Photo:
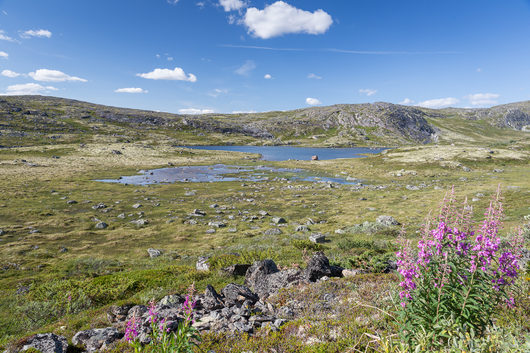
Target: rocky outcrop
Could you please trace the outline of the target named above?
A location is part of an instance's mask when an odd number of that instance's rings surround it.
[[[114,327],[109,327],[105,328],[93,329],[77,332],[72,339],[72,342],[74,345],[81,346],[89,353],[97,351],[103,349],[107,348],[110,344],[122,338],[124,334],[120,332]]]

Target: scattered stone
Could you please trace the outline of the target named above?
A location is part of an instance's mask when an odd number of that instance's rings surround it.
[[[185,191],[185,196],[195,196],[196,194],[196,192],[194,191],[187,191],[186,193]]]
[[[122,213],[117,216],[117,217],[121,219],[124,219],[126,217],[124,213]]]
[[[209,222],[208,225],[213,227],[216,228],[222,228],[226,227],[226,224],[224,222],[218,221],[212,221],[214,222]]]
[[[323,243],[326,241],[326,237],[324,234],[320,233],[314,233],[309,236],[309,240],[314,243]]]
[[[329,277],[338,277],[342,276],[342,268],[334,266],[330,266],[328,258],[321,252],[317,252],[309,261],[306,268],[303,272],[303,275],[306,280],[310,282],[314,282],[326,276]]]
[[[417,191],[421,189],[417,186],[410,185],[406,185],[406,189],[413,191]]]
[[[143,206],[141,205],[143,204],[137,203],[133,205],[132,208],[137,209]]]
[[[126,321],[129,310],[134,306],[132,305],[127,305],[119,306],[113,305],[108,309],[107,314],[107,318],[110,324]]]
[[[150,258],[156,258],[160,256],[161,256],[162,253],[161,250],[156,249],[152,248],[148,248],[147,251],[149,255]]]
[[[381,216],[377,217],[376,222],[377,223],[387,227],[399,225],[401,224],[391,216],[383,215],[379,215]]]
[[[269,215],[269,214],[268,212],[264,210],[260,210],[259,212],[258,210],[258,214],[264,217]]]
[[[298,232],[306,232],[310,231],[310,228],[306,225],[300,225],[296,227],[295,231]]]
[[[464,172],[471,172],[471,169],[469,167],[463,166],[462,169]]]
[[[493,172],[496,173],[503,173],[504,171],[504,169],[494,169]]]
[[[210,270],[210,266],[209,261],[210,257],[209,256],[205,256],[203,257],[199,257],[196,263],[196,270],[201,271],[208,271]]]
[[[72,205],[73,204],[77,204],[78,202],[74,200],[69,200],[68,199],[67,204]]]
[[[230,233],[236,233],[237,232],[237,228],[229,228],[227,231]]]
[[[345,277],[353,277],[359,274],[360,272],[360,271],[352,269],[345,269],[343,270],[342,271],[342,276]]]
[[[119,332],[116,328],[112,327],[106,327],[108,328],[93,329],[77,332],[72,339],[72,343],[75,345],[82,346],[85,348],[88,353],[94,352],[99,350],[107,348],[110,344],[122,338],[123,334]]]
[[[272,220],[273,223],[276,224],[284,224],[288,222],[282,217],[273,217]]]
[[[61,247],[59,251],[61,253],[65,253],[69,250],[65,247]]]
[[[337,234],[344,234],[347,232],[343,229],[336,229],[334,233]]]
[[[272,236],[275,235],[281,235],[283,232],[278,228],[273,228],[266,230],[264,233],[264,235]]]
[[[137,219],[139,220],[134,220],[129,223],[132,223],[138,226],[143,226],[149,224],[149,221],[146,219]]]
[[[214,203],[215,204],[211,204],[209,207],[213,209],[217,208],[220,206],[218,204]]]
[[[104,222],[98,222],[95,226],[96,229],[106,229],[108,226],[108,224]]]
[[[2,236],[6,234],[6,232],[2,229],[0,229],[0,236]]]
[[[202,217],[206,216],[206,213],[205,212],[198,209],[194,209],[192,213],[190,213],[190,216],[198,217]]]
[[[118,155],[122,155],[122,152],[118,150],[113,150],[112,149],[111,154]]]
[[[108,206],[103,203],[99,203],[93,206],[91,207],[96,210],[101,209],[108,208],[106,207]]]
[[[68,343],[66,338],[52,333],[48,333],[44,334],[37,334],[27,339],[24,345],[20,351],[25,351],[32,348],[37,350],[43,353],[66,353],[68,347]]]
[[[216,230],[213,228],[206,230],[206,232],[204,233],[208,234],[212,234],[216,233]]]

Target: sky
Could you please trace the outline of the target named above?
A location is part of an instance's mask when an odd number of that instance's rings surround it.
[[[530,0],[402,0],[267,0],[0,0],[0,95],[36,94],[63,97],[107,105],[187,114],[249,112],[296,109],[311,106],[381,101],[434,108],[453,107],[485,107],[530,99]]]

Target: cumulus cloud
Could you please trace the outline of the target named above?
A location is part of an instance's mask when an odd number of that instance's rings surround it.
[[[414,103],[414,101],[408,98],[405,98],[404,100],[398,103],[399,104],[404,105],[408,105]]]
[[[0,30],[0,40],[8,41],[12,42],[16,41],[15,40],[7,35],[6,35],[4,30]]]
[[[15,78],[19,76],[20,76],[20,74],[16,72],[6,69],[2,71],[1,74],[3,76],[11,78]]]
[[[451,106],[455,105],[460,101],[456,98],[451,97],[447,97],[445,98],[433,99],[424,101],[417,104],[419,106],[427,108],[442,108]]]
[[[7,59],[9,57],[8,53],[4,52],[5,51],[0,51],[0,57]]]
[[[471,105],[476,106],[480,106],[493,105],[497,104],[497,99],[500,95],[499,94],[489,93],[477,93],[475,94],[471,94],[465,97],[469,100]]]
[[[37,81],[46,82],[61,82],[70,81],[87,82],[87,80],[77,77],[68,75],[60,71],[56,70],[43,69],[39,69],[34,72],[30,72],[28,75],[32,78]]]
[[[367,89],[359,89],[359,93],[363,94],[367,96],[371,96],[377,93],[377,90],[373,89],[365,88]]]
[[[317,75],[313,73],[309,73],[311,74],[308,74],[307,78],[310,79],[315,79],[319,80],[323,78],[322,77]]]
[[[242,66],[235,70],[235,73],[239,75],[246,76],[248,76],[252,70],[253,70],[256,68],[256,64],[251,60],[247,60]]]
[[[141,88],[133,87],[129,87],[131,88],[120,88],[115,90],[114,92],[119,93],[148,93],[148,91]]]
[[[21,37],[24,38],[38,37],[39,38],[51,38],[52,34],[53,33],[48,30],[41,29],[37,30],[28,30],[21,33],[20,34]]]
[[[185,109],[181,109],[180,108],[179,113],[189,115],[210,114],[215,112],[214,111],[210,109],[201,109],[191,108],[187,108]]]
[[[150,72],[146,73],[140,73],[136,75],[146,79],[159,80],[175,80],[193,82],[197,82],[197,77],[193,74],[186,74],[182,68],[176,67],[173,70],[169,69],[162,69],[158,68]]]
[[[307,98],[306,99],[306,104],[311,105],[318,105],[322,104],[320,100],[316,98],[313,98],[309,97]]]
[[[272,76],[270,74],[266,74],[265,73],[264,78],[268,80],[271,79],[272,79]]]
[[[208,93],[209,96],[216,98],[221,95],[223,94],[227,94],[228,92],[228,90],[227,89],[223,89],[217,88],[212,91],[213,92]]]
[[[39,84],[33,83],[29,83],[25,84],[19,84],[8,86],[5,93],[1,95],[34,95],[46,93],[57,90],[57,88],[50,86],[43,86]]]
[[[247,6],[247,2],[240,0],[219,0],[219,4],[223,7],[225,12],[239,10]]]
[[[254,7],[248,8],[243,19],[243,23],[247,28],[249,33],[259,38],[266,39],[286,34],[295,33],[322,34],[326,32],[333,22],[331,16],[321,9],[311,12],[298,9],[282,1],[277,1],[272,4],[267,5],[262,11]]]

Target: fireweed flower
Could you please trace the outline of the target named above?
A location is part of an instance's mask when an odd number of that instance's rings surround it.
[[[155,302],[154,300],[150,302],[149,309],[149,314],[150,318],[149,320],[151,324],[155,323],[157,321],[158,315],[157,311],[156,310]]]
[[[125,338],[126,342],[131,342],[135,341],[138,336],[139,327],[139,323],[135,315],[126,323]]]

